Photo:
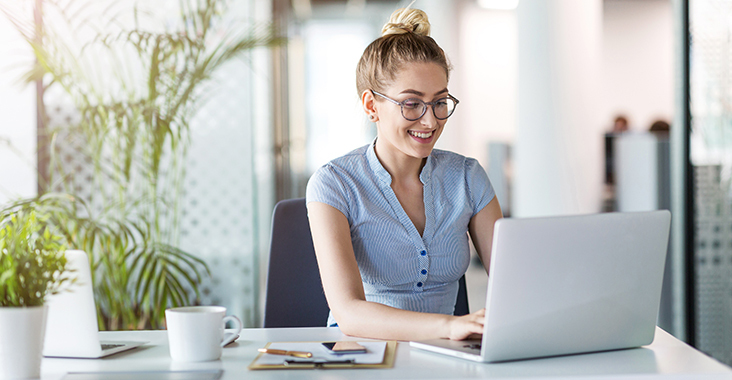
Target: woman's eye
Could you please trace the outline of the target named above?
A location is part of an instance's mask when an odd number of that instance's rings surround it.
[[[419,108],[421,103],[414,101],[406,100],[403,104],[404,107],[410,109],[414,109]]]

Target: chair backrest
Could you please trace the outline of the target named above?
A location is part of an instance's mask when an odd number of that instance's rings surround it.
[[[329,309],[323,290],[308,221],[305,198],[282,200],[276,204],[273,213],[269,264],[265,304],[264,328],[283,327],[321,327],[326,325]]]
[[[309,226],[305,198],[282,200],[276,204],[273,213],[270,252],[265,305],[264,328],[287,327],[321,327],[326,325],[329,309],[323,290]],[[454,315],[466,315],[469,309],[464,275],[459,282],[459,290]]]

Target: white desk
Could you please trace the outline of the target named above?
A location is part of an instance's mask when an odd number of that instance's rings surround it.
[[[250,371],[246,368],[257,355],[257,349],[272,341],[357,340],[341,335],[339,328],[303,328],[299,329],[245,329],[237,342],[224,349],[222,360],[205,363],[179,363],[170,361],[166,331],[148,331],[106,332],[100,333],[104,340],[145,340],[150,342],[141,348],[104,359],[60,359],[44,358],[42,366],[42,379],[60,379],[68,372],[74,372],[224,369],[223,379],[421,379],[467,379],[480,378],[503,379],[526,379],[530,378],[553,379],[636,379],[641,380],[661,378],[691,380],[732,379],[732,369],[710,358],[675,338],[661,329],[657,329],[655,340],[651,345],[641,348],[609,352],[490,364],[477,363],[412,349],[404,342],[399,343],[393,369],[290,370]]]

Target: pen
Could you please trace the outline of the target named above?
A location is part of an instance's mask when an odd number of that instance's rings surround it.
[[[264,353],[276,355],[281,355],[297,357],[304,358],[311,358],[313,353],[301,351],[291,351],[275,349],[261,348],[257,351]]]

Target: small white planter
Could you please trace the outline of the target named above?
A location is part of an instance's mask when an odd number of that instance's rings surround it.
[[[0,380],[13,379],[19,379],[40,378],[40,372],[47,311],[47,306],[39,306],[37,307],[0,307]]]

